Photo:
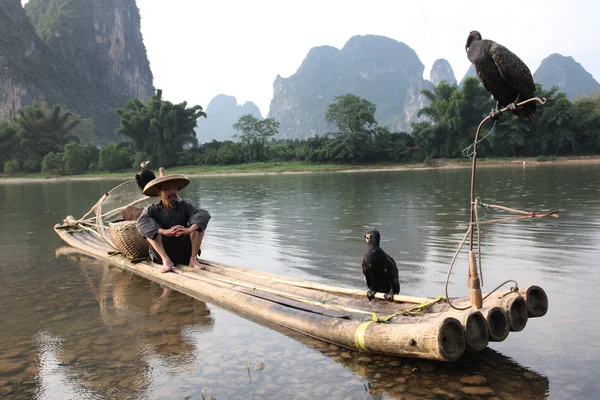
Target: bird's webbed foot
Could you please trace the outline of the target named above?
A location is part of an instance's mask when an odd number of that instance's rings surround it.
[[[511,103],[507,106],[512,113],[515,113],[516,109],[517,111],[518,104],[520,100],[520,95],[518,95],[516,99]]]
[[[489,114],[490,119],[495,120],[500,120],[498,119],[502,116],[502,112],[497,108],[496,109],[492,109],[492,110]]]
[[[372,300],[375,296],[376,292],[370,289],[368,290],[367,291],[367,297],[369,301],[373,301]]]
[[[394,301],[394,294],[391,290],[389,293],[384,294],[384,299],[389,301],[392,302]]]

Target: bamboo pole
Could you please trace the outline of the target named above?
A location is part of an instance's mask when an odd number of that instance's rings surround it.
[[[480,281],[478,275],[477,268],[477,264],[474,251],[470,250],[469,255],[469,282],[470,292],[471,308],[477,310],[482,308],[482,295],[480,287]],[[471,232],[473,230],[471,226]]]
[[[461,322],[465,330],[465,337],[466,345],[468,350],[477,351],[482,350],[487,347],[489,340],[488,325],[484,316],[479,310],[475,310],[457,311],[453,310],[442,314],[445,315],[453,316]]]
[[[259,272],[255,270],[251,270],[240,267],[231,266],[226,264],[217,263],[203,259],[201,262],[206,265],[217,268],[225,269],[242,275],[260,277],[260,278],[282,283],[292,286],[334,293],[345,294],[362,297],[366,297],[367,290],[358,290],[350,288],[339,287],[326,284],[318,283],[295,278],[290,278],[265,272]],[[411,296],[405,295],[394,295],[394,302],[421,304],[436,300],[432,298]],[[376,293],[375,297],[379,299],[384,299],[384,293]]]
[[[366,321],[348,320],[305,312],[230,289],[208,282],[200,282],[178,274],[162,274],[159,268],[143,263],[134,264],[119,255],[108,257],[104,251],[79,241],[68,231],[55,227],[55,231],[64,241],[85,253],[104,259],[108,262],[202,300],[208,299],[220,304],[233,307],[248,314],[253,315],[314,337],[349,348],[381,354],[449,361],[454,361],[461,357],[465,348],[465,337],[461,323],[453,317],[441,318],[421,323],[409,324],[385,324]]]
[[[482,127],[491,118],[488,114],[480,123],[477,129],[473,145],[473,155],[471,181],[470,192],[470,211],[469,246],[470,276],[469,285],[471,292],[471,307],[475,309],[480,309],[482,305],[482,300],[478,274],[473,252],[473,243],[474,239],[473,234],[473,225],[475,221],[475,207],[477,207],[477,203],[475,200],[475,185],[476,175],[477,153],[480,132]],[[519,103],[515,106],[521,106],[527,103],[537,101],[542,104],[545,104],[546,99],[530,98]],[[504,112],[510,108],[508,106],[499,111]],[[481,248],[477,250],[480,252]]]

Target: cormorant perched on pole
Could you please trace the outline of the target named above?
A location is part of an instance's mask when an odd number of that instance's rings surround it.
[[[501,114],[499,110],[508,105],[516,116],[523,119],[527,119],[532,122],[536,116],[536,102],[532,101],[517,108],[515,104],[534,97],[535,85],[531,71],[522,60],[507,48],[491,40],[482,39],[481,34],[477,31],[470,31],[465,47],[468,59],[474,66],[478,76],[485,89],[496,99],[496,110],[490,113],[491,119],[497,119]]]

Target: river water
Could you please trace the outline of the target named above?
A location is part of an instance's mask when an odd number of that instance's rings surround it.
[[[503,399],[573,398],[592,399],[600,394],[600,316],[594,297],[600,284],[600,169],[595,166],[547,166],[479,169],[477,194],[483,202],[530,211],[560,209],[560,219],[548,218],[489,225],[482,231],[484,293],[507,279],[516,279],[520,286],[539,285],[547,291],[551,307],[543,318],[530,319],[522,332],[512,332],[503,343],[490,343],[488,350],[466,356],[456,364],[358,354],[202,301],[198,301],[97,260],[68,252],[52,227],[67,215],[82,216],[104,193],[121,181],[73,181],[0,184],[0,397],[46,399],[185,398],[246,399],[408,399],[497,397]],[[359,261],[365,249],[362,233],[373,226],[381,231],[383,247],[399,264],[402,293],[420,296],[443,295],[447,269],[466,228],[457,224],[467,222],[470,169],[436,169],[432,170],[195,178],[181,194],[210,211],[212,218],[204,240],[202,258],[346,287],[365,288]],[[468,295],[466,254],[461,252],[450,280],[450,296]],[[480,212],[483,219],[495,219],[508,214],[489,210]]]

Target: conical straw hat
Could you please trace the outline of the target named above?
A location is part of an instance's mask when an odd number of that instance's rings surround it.
[[[181,174],[174,174],[166,175],[164,168],[161,167],[159,170],[159,176],[151,181],[145,186],[143,190],[143,194],[147,196],[158,196],[158,186],[166,182],[170,181],[174,182],[178,191],[184,189],[190,183],[189,179],[185,176]]]

